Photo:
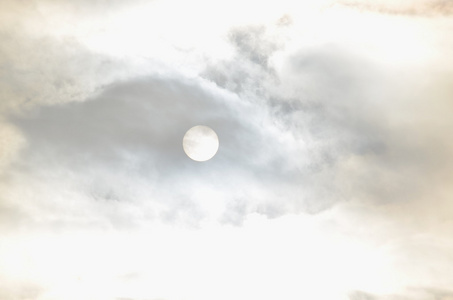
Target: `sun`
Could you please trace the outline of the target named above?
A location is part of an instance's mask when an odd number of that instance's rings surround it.
[[[214,130],[207,126],[198,125],[189,129],[184,136],[183,141],[183,148],[188,157],[196,161],[201,161],[199,162],[210,160],[217,153],[219,146],[219,140],[217,135]]]

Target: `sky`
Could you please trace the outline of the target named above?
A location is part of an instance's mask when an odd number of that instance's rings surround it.
[[[4,300],[301,300],[453,300],[453,79],[453,2],[448,0],[284,0],[274,1],[90,0],[43,0],[25,1],[1,0],[0,5],[0,298]],[[192,161],[183,151],[182,142],[185,132],[197,124],[211,127],[221,142],[216,156],[205,162]]]

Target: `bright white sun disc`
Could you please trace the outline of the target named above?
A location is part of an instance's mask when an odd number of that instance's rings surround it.
[[[188,130],[184,136],[183,141],[183,147],[184,151],[192,160],[199,161],[206,161],[210,159],[217,153],[219,146],[219,142],[218,137],[214,130],[207,126],[200,125],[192,127]]]

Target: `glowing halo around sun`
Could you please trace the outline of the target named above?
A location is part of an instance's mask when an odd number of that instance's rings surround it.
[[[217,134],[210,127],[201,125],[197,125],[189,129],[185,134],[183,140],[183,148],[188,157],[195,161],[200,161],[198,162],[206,161],[212,158],[217,153],[219,146],[219,140]]]

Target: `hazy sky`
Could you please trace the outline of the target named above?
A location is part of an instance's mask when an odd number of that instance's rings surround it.
[[[393,300],[453,300],[453,2],[448,0],[367,0],[191,1],[175,0],[91,1],[47,0],[24,1],[2,0],[0,4],[0,299],[5,300]],[[207,162],[191,161],[182,150],[184,132],[196,125],[206,125],[215,130],[221,143],[217,155]]]

